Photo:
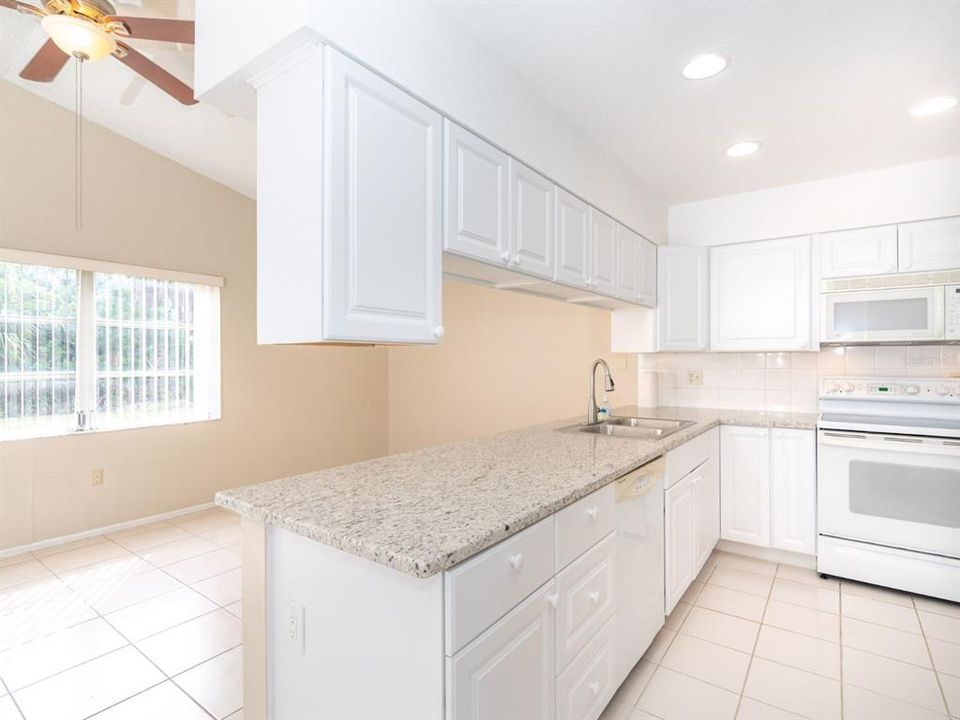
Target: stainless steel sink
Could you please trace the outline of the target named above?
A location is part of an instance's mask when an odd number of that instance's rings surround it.
[[[561,432],[581,432],[601,435],[647,439],[655,439],[662,438],[694,424],[694,421],[636,417],[612,417],[596,423],[582,424],[561,428]]]

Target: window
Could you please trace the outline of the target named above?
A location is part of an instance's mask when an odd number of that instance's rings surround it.
[[[87,261],[56,258],[0,250],[0,439],[31,437],[90,430],[138,427],[219,418],[219,286],[216,279]],[[8,261],[10,257],[54,261],[58,265]]]

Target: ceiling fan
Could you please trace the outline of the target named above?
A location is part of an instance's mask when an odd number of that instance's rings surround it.
[[[106,0],[45,0],[42,8],[16,0],[0,0],[0,6],[40,17],[42,26],[50,37],[22,70],[19,77],[36,82],[52,82],[71,56],[81,61],[96,61],[111,55],[184,105],[193,105],[197,102],[190,87],[128,45],[122,40],[137,39],[193,44],[195,36],[194,21],[126,16],[118,16],[112,4]]]

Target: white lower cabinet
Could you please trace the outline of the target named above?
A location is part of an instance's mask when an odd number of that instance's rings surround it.
[[[720,494],[718,468],[719,443],[717,430],[713,429],[667,454],[667,488],[665,492],[665,613],[669,614],[703,566],[719,539],[720,511]]]
[[[747,427],[722,427],[721,432],[721,470],[722,486],[721,509],[721,535],[723,539],[754,545],[768,546],[770,539],[769,431],[765,428]]]
[[[813,555],[816,551],[816,436],[814,431],[783,429],[772,429],[770,447],[771,547]]]
[[[815,554],[816,522],[816,458],[815,435],[813,430],[775,429],[729,426],[721,429],[721,537],[726,540],[808,554]]]
[[[695,497],[694,488],[688,477],[684,478],[672,487],[665,491],[665,613],[669,614],[694,578],[695,532],[696,522]]]
[[[572,663],[558,675],[556,686],[556,716],[558,720],[596,720],[599,716],[617,689],[616,674],[616,617],[613,616],[597,631]]]
[[[553,718],[555,714],[556,684],[555,659],[555,611],[551,603],[556,588],[552,579],[453,657],[447,659],[447,674],[446,714],[448,718],[476,720],[514,720],[518,718]]]

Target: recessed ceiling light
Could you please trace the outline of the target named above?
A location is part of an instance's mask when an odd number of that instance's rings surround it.
[[[910,115],[914,117],[918,117],[930,115],[945,111],[954,108],[958,103],[957,97],[953,96],[940,96],[926,100],[915,105],[910,110]]]
[[[750,155],[758,151],[761,146],[760,142],[752,140],[744,140],[736,143],[726,148],[725,152],[728,157],[742,157]]]
[[[728,63],[727,59],[722,56],[715,54],[704,54],[693,58],[683,68],[682,73],[685,78],[696,80],[708,78],[717,74],[724,70]]]

